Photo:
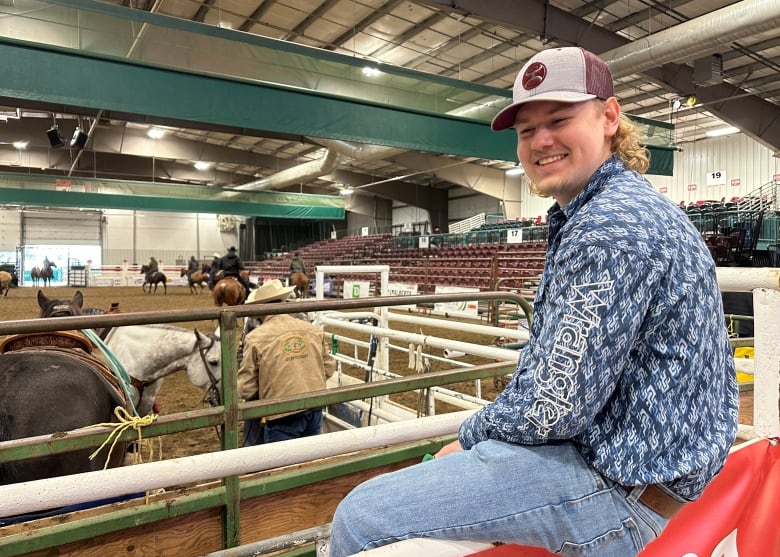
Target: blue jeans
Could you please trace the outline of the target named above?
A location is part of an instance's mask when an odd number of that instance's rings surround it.
[[[333,520],[329,557],[342,557],[409,538],[430,538],[492,542],[498,541],[545,548],[551,552],[570,557],[627,557],[635,555],[660,534],[668,520],[636,501],[642,490],[628,492],[587,465],[573,444],[565,442],[534,446],[516,445],[490,440],[476,444],[471,450],[458,452],[369,480],[354,489],[338,506]]]
[[[244,447],[286,440],[320,434],[322,419],[322,409],[314,409],[305,412],[283,417],[278,419],[267,421],[265,425],[261,427],[260,419],[251,419],[244,422]]]

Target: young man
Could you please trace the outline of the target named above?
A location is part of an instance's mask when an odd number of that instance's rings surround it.
[[[492,120],[493,130],[516,128],[519,158],[536,193],[556,200],[548,213],[549,235],[545,268],[536,296],[530,342],[522,353],[512,381],[497,398],[462,423],[458,440],[440,450],[435,460],[369,480],[350,493],[336,510],[329,556],[340,557],[412,537],[509,542],[545,548],[557,554],[599,557],[629,557],[654,540],[685,502],[696,499],[721,468],[736,434],[738,392],[713,261],[699,233],[677,207],[655,191],[640,174],[649,165],[634,128],[621,114],[607,65],[591,53],[575,47],[542,51],[523,67],[514,85],[513,102]]]
[[[288,396],[326,389],[326,379],[335,371],[336,361],[331,354],[329,339],[319,327],[288,314],[258,316],[259,325],[246,334],[237,378],[239,394],[244,400],[267,399]],[[244,422],[244,446],[249,446],[320,434],[323,411],[318,408],[295,413],[271,416],[266,420],[252,419]],[[251,304],[284,302],[290,295],[294,287],[284,287],[279,279],[272,279],[253,291],[246,303]]]

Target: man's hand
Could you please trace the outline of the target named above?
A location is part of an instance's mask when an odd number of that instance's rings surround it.
[[[446,445],[435,454],[435,458],[440,458],[449,454],[459,451],[463,450],[458,439]]]

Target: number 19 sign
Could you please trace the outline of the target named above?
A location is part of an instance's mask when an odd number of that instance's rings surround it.
[[[724,185],[728,183],[726,173],[725,171],[712,171],[707,173],[707,180],[706,182],[707,186],[711,186]]]

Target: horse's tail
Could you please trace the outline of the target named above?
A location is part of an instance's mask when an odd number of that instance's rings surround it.
[[[0,485],[15,483],[17,477],[16,467],[15,463],[0,463]],[[5,414],[0,414],[0,442],[12,440],[10,429],[11,423],[9,416]]]

